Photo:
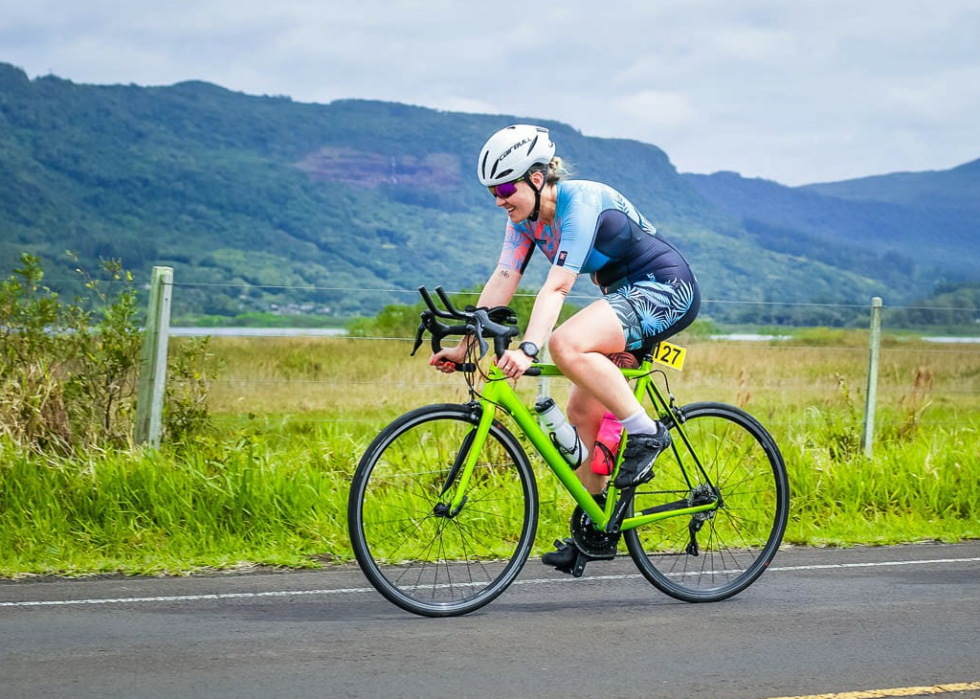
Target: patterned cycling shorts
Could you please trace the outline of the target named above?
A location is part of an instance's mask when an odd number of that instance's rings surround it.
[[[641,281],[627,284],[609,292],[604,298],[609,302],[621,322],[626,338],[626,350],[632,351],[674,335],[690,325],[697,316],[700,306],[700,294],[697,282],[674,280],[669,282]]]

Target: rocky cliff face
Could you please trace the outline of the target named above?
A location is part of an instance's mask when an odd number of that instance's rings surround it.
[[[442,153],[431,154],[421,159],[410,156],[397,157],[345,148],[325,147],[309,155],[294,165],[317,182],[340,182],[368,187],[376,187],[382,184],[392,184],[396,185],[415,184],[421,187],[458,186],[462,184],[459,159],[454,155]]]

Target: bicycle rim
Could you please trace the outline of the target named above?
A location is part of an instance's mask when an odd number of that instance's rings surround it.
[[[674,517],[623,533],[629,552],[643,574],[656,587],[670,596],[689,602],[717,601],[735,595],[753,583],[764,571],[777,551],[787,523],[789,504],[788,481],[782,456],[769,434],[754,418],[738,408],[718,403],[696,403],[681,409],[685,418],[683,428],[690,446],[673,429],[674,445],[657,458],[654,479],[636,492],[632,510],[637,512],[685,498],[711,498],[711,492],[695,464],[692,451],[699,456],[705,471],[720,495],[720,505],[714,512]]]
[[[444,503],[450,502],[459,484],[459,473],[479,418],[479,407],[450,404],[424,407],[406,414],[387,427],[371,444],[355,472],[349,500],[349,529],[355,556],[368,579],[387,599],[410,612],[427,616],[453,616],[473,611],[494,599],[516,578],[531,550],[537,522],[537,495],[532,470],[525,453],[511,433],[498,423],[493,424],[466,490],[466,498],[458,512],[447,512]]]

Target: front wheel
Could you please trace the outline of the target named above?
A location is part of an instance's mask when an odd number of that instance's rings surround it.
[[[672,426],[673,446],[660,455],[655,465],[655,478],[637,490],[632,509],[637,513],[685,499],[693,505],[717,500],[718,508],[693,515],[673,516],[658,523],[623,532],[627,547],[638,568],[651,583],[666,594],[688,602],[718,601],[736,594],[748,587],[763,573],[778,550],[788,520],[789,488],[785,466],[778,448],[764,427],[746,412],[726,404],[704,402],[681,407],[682,427]]]
[[[386,427],[366,450],[353,477],[348,506],[348,525],[353,551],[366,577],[387,599],[407,611],[426,616],[458,616],[482,607],[503,592],[519,573],[533,545],[538,513],[537,494],[532,468],[523,449],[511,433],[499,423],[493,423],[466,488],[464,501],[456,508],[449,506],[460,485],[463,464],[473,445],[481,410],[478,405],[445,404],[428,406],[409,412]]]

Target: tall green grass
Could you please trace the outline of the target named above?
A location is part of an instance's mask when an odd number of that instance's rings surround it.
[[[824,425],[810,431],[805,423],[778,438],[787,461],[793,493],[792,517],[786,536],[787,542],[810,545],[880,544],[930,540],[953,541],[980,537],[976,505],[980,496],[980,415],[950,412],[941,426],[925,427],[906,439],[889,439],[875,445],[872,458],[866,458],[861,450],[841,449],[841,442]]]
[[[352,560],[345,522],[348,485],[360,455],[381,427],[401,412],[425,403],[467,400],[461,377],[446,377],[429,369],[423,356],[408,358],[410,343],[344,339],[215,340],[211,348],[226,368],[210,389],[211,432],[150,451],[138,449],[94,450],[68,458],[22,449],[10,440],[0,441],[0,575],[121,573],[180,574],[202,569],[261,565],[299,567]],[[980,495],[980,353],[967,345],[940,349],[917,342],[888,342],[883,350],[876,441],[871,460],[860,446],[867,336],[852,332],[825,343],[817,335],[784,344],[740,345],[701,341],[691,344],[685,372],[667,374],[678,401],[719,400],[742,405],[769,427],[786,457],[792,488],[792,515],[785,541],[802,545],[846,545],[979,538],[980,528],[975,505]],[[573,504],[554,479],[538,468],[542,509],[537,540],[540,551],[565,535]],[[531,400],[539,388],[535,380],[525,380],[520,391]],[[562,401],[568,386],[554,379],[550,391]]]
[[[4,463],[0,507],[0,574],[9,576],[24,573],[88,573],[92,572],[181,573],[205,567],[226,568],[249,564],[308,566],[318,560],[349,558],[345,530],[346,486],[355,465],[355,451],[343,448],[347,438],[319,428],[294,441],[243,433],[234,441],[205,443],[177,451],[92,454],[88,459],[47,463],[5,447],[0,452]]]

